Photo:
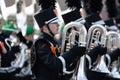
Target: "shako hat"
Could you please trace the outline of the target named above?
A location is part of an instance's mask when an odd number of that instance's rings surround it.
[[[59,20],[55,13],[55,8],[52,7],[42,10],[36,14],[35,13],[34,17],[38,24],[40,28],[44,25],[50,23],[60,22],[59,21]]]
[[[66,24],[73,21],[80,22],[84,21],[85,23],[85,21],[81,16],[79,11],[77,10],[70,10],[72,11],[68,10],[70,11],[65,10],[67,11],[63,13],[62,16],[63,19],[65,24]]]

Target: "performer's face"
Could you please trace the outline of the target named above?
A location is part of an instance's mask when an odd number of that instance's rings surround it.
[[[52,32],[54,35],[58,34],[59,26],[60,25],[56,22],[57,23],[49,23],[49,27]]]

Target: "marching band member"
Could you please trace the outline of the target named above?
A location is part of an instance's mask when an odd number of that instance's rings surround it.
[[[10,44],[10,42],[6,42],[5,40],[10,38],[9,37],[12,33],[12,31],[10,31],[15,29],[13,25],[8,24],[4,24],[4,26],[3,24],[1,28],[0,39],[0,54],[1,60],[0,65],[1,63],[0,68],[3,67],[1,68],[8,67],[11,65],[11,60],[12,62],[15,58],[15,53],[19,52],[20,51],[20,47],[18,46],[9,46]],[[0,79],[4,80],[8,80],[11,76],[13,76],[18,72],[20,71],[19,67],[18,70],[16,67],[16,70],[12,72],[6,72],[8,71],[3,72],[5,71],[1,72],[0,73]],[[5,37],[6,34],[8,35],[6,36]],[[9,36],[8,34],[9,33]]]
[[[64,11],[63,10],[62,17],[64,21],[64,25],[66,25],[72,22],[73,22],[84,24],[85,22],[85,20],[81,17],[80,12],[81,11],[79,11],[75,9],[75,10],[68,9]],[[69,72],[70,71],[75,69],[79,58],[77,59],[75,60],[77,61],[75,61],[70,65],[68,67]],[[71,26],[71,28],[69,28],[67,32],[66,31],[66,36],[69,36],[73,29],[74,30],[79,30],[79,28],[74,27],[76,26]],[[67,51],[68,51],[66,46],[70,43],[69,42],[68,40],[65,40],[65,46],[64,44],[65,48],[64,46],[64,52]],[[74,45],[78,46],[77,39],[78,41],[78,37],[76,34],[75,40],[76,38],[76,43],[75,41]],[[72,77],[70,76],[74,74],[72,74],[70,75],[66,74],[67,76]],[[65,33],[65,32],[62,31],[61,33],[64,35],[63,33]],[[61,34],[61,37],[63,40],[62,36]],[[71,16],[73,17],[70,17]],[[63,29],[64,29],[64,28],[63,27]]]
[[[36,58],[37,56],[35,64],[33,68],[33,71],[36,77],[36,79],[34,80],[50,80],[48,79],[55,80],[69,80],[69,77],[64,74],[71,74],[73,71],[68,72],[67,70],[67,66],[68,66],[76,60],[76,58],[80,57],[86,53],[84,53],[86,49],[85,47],[78,47],[76,46],[71,49],[67,52],[65,53],[61,53],[61,51],[60,47],[57,42],[54,38],[55,35],[58,34],[59,24],[59,20],[56,15],[55,4],[56,1],[54,0],[49,0],[46,2],[39,0],[42,8],[43,10],[42,9],[39,13],[35,14],[35,19],[37,22],[41,30],[41,34],[37,41],[35,43],[34,48],[35,46]]]
[[[58,19],[53,11],[55,10],[53,8],[49,8],[47,9],[46,9],[35,15],[35,19],[37,22],[39,26],[42,31],[40,38],[35,42],[35,51],[37,56],[35,64],[33,68],[33,70],[35,74],[36,78],[35,80],[50,80],[48,79],[55,80],[66,80],[64,79],[65,75],[64,77],[64,72],[66,72],[66,66],[70,65],[76,58],[81,56],[85,54],[85,52],[86,48],[84,47],[74,47],[69,51],[65,53],[60,54],[60,48],[56,41],[54,39],[54,35],[58,34],[58,27],[59,29]]]
[[[3,40],[6,52],[2,54],[4,54],[9,55],[7,54],[9,51],[9,54],[11,50],[12,52],[11,51],[12,55],[15,55],[13,54],[20,51],[20,50],[19,46],[13,46],[13,48],[9,45],[12,44],[8,41],[9,42],[5,42],[6,39],[14,39],[16,36],[14,32],[15,28],[16,29],[13,24],[4,24],[6,25],[2,25],[2,33],[8,36],[9,37],[5,37]],[[2,64],[9,65],[7,63],[9,63],[10,66],[10,64],[9,61],[11,61],[11,60],[7,60],[7,61]],[[10,58],[9,56],[8,58]],[[8,43],[8,44],[7,45],[7,43]],[[14,51],[14,49],[15,49],[15,50]],[[11,58],[12,58],[12,57],[11,56]]]
[[[30,58],[32,57],[30,57],[32,53],[24,53],[27,54],[25,65],[23,66],[20,72],[15,74],[15,76],[10,80],[31,80],[32,74],[33,76],[31,69],[31,65]],[[33,39],[34,33],[34,28],[33,27],[28,25],[26,29],[26,33],[24,37],[22,34],[22,32],[19,32],[17,35],[21,42],[25,43],[27,46],[29,51],[31,49],[33,44],[34,38]]]
[[[32,26],[27,26],[26,33],[24,37],[21,32],[21,31],[16,29],[13,24],[11,20],[11,19],[8,21],[2,26],[1,31],[2,31],[1,34],[0,39],[1,43],[3,43],[3,47],[2,44],[0,50],[1,52],[1,65],[0,67],[7,67],[11,66],[12,61],[16,58],[16,53],[19,53],[21,49],[20,45],[16,45],[14,46],[15,45],[12,46],[10,41],[9,43],[9,40],[13,41],[17,38],[19,38],[20,42],[21,42],[27,45],[28,48],[31,49],[33,42],[33,38],[34,30]],[[25,80],[31,80],[32,71],[31,70],[31,65],[29,55],[27,58],[26,56],[26,61],[23,66],[22,68],[19,68],[12,72],[9,72],[5,71],[5,73],[2,73],[1,71],[0,75],[0,79],[9,80],[7,79],[12,80],[17,80],[15,79]],[[1,35],[3,34],[3,33],[7,35],[7,37]],[[29,74],[26,74],[26,70],[28,72],[28,73]],[[8,39],[8,42],[5,41]],[[19,44],[19,40],[17,43]],[[4,52],[2,51],[5,50]],[[25,54],[27,54],[26,52]],[[28,71],[27,70],[29,70],[29,72]],[[22,77],[21,75],[22,73]]]

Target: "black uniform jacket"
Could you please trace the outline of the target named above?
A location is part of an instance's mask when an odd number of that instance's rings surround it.
[[[52,43],[54,46],[58,46],[57,42],[55,41],[53,37],[50,36],[45,33],[43,33],[40,37],[35,43],[36,60],[35,64],[33,68],[34,74],[35,72],[36,80],[61,80],[60,78],[63,66],[62,63],[58,57],[59,55],[60,57],[60,52],[58,51],[56,51],[56,55],[54,54],[53,53],[50,48]]]

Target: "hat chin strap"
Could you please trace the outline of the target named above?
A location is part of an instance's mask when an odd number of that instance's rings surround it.
[[[47,27],[51,35],[54,36],[53,32],[51,31],[48,24],[49,24],[48,22]]]

